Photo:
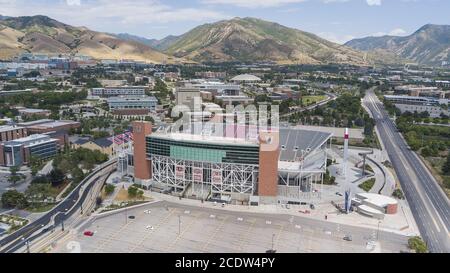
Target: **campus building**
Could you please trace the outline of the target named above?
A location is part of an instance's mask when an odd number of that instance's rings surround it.
[[[320,197],[327,160],[326,149],[332,135],[328,133],[286,128],[271,130],[261,130],[247,126],[216,124],[209,124],[210,128],[203,128],[199,134],[186,125],[181,132],[169,132],[168,128],[152,132],[150,123],[133,122],[135,175],[137,181],[147,186],[182,197],[240,204],[281,203],[297,204]]]
[[[93,96],[105,98],[120,96],[143,96],[145,95],[146,87],[144,86],[110,86],[112,87],[98,88],[92,88],[91,91],[91,95]]]
[[[111,97],[107,99],[108,104],[110,109],[114,114],[125,115],[146,115],[151,111],[155,111],[158,103],[158,101],[155,97],[151,96],[122,96],[118,97]]]
[[[58,139],[58,144],[62,147],[65,145],[69,144],[69,133],[71,129],[77,129],[81,127],[81,123],[79,122],[68,120],[58,120],[46,119],[36,120],[37,121],[25,122],[19,123],[19,125],[27,129],[28,135],[37,134],[45,134],[55,139]]]
[[[29,163],[32,156],[39,158],[49,158],[56,155],[58,151],[58,140],[52,138],[48,135],[35,134],[27,137],[17,139],[10,141],[0,143],[0,166],[21,166]]]
[[[27,136],[27,129],[21,126],[12,126],[6,125],[4,126],[0,126],[0,142],[9,141]]]
[[[427,97],[406,96],[392,95],[385,95],[384,98],[392,103],[403,113],[408,112],[412,113],[416,112],[419,113],[428,112],[431,118],[438,118],[442,115],[448,116],[449,112],[446,107],[443,107],[443,105],[447,106],[449,103],[449,99],[439,99]]]

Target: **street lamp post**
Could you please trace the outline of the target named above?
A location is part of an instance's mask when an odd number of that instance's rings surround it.
[[[275,234],[273,234],[272,237],[272,251],[274,251],[274,244]]]
[[[180,237],[181,233],[181,215],[178,216],[179,220],[179,227],[178,234]]]
[[[377,234],[377,241],[379,241],[379,233],[381,221],[379,219],[378,223]]]

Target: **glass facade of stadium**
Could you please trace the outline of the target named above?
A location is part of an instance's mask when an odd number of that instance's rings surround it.
[[[224,194],[231,195],[253,195],[256,189],[259,161],[259,145],[239,145],[222,143],[206,143],[183,141],[177,141],[169,139],[152,136],[147,136],[147,155],[152,163],[152,179],[158,183],[163,184],[184,195],[191,195],[196,196],[202,199],[223,199]]]
[[[152,179],[152,185],[158,185],[180,196],[206,200],[234,201],[236,203],[244,203],[249,202],[251,196],[257,196],[260,166],[260,146],[258,142],[253,143],[248,141],[203,141],[199,139],[194,140],[187,136],[185,139],[179,138],[171,138],[170,134],[151,134],[146,137],[146,147],[147,159],[151,161]],[[312,134],[308,132],[288,130],[290,131],[280,131],[280,151],[278,161],[278,173],[277,190],[279,195],[275,197],[278,202],[294,204],[320,197],[321,188],[326,170],[327,154],[327,145],[332,135],[318,133]],[[301,138],[309,141],[300,141]]]

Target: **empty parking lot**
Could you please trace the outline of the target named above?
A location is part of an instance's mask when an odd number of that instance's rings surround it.
[[[362,253],[372,251],[366,244],[378,237],[382,252],[398,252],[405,249],[407,238],[403,236],[369,229],[339,225],[332,223],[305,218],[285,215],[257,214],[229,211],[221,208],[215,209],[192,207],[166,202],[159,202],[143,207],[130,209],[107,216],[96,218],[85,224],[70,237],[55,244],[52,252],[70,252],[66,245],[70,242],[79,243],[81,252],[92,253],[138,253],[171,252],[191,253],[204,252],[222,253],[233,252],[251,252],[261,253],[273,248],[280,252],[353,252]],[[94,232],[94,236],[90,237],[83,234],[86,230]],[[351,235],[352,241],[342,240],[347,235]]]

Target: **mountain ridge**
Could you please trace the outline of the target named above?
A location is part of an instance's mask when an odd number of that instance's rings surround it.
[[[201,62],[208,61],[261,61],[266,60],[281,63],[306,63],[310,64],[341,63],[364,65],[368,64],[364,54],[348,47],[330,42],[314,34],[291,28],[272,22],[250,17],[242,18],[237,17],[230,20],[225,20],[201,25],[182,35],[163,52],[167,54],[190,59]]]
[[[392,53],[403,58],[422,64],[431,65],[441,65],[442,61],[450,62],[450,25],[446,25],[426,24],[410,35],[406,36],[389,36],[389,35],[377,37],[374,36],[356,39],[352,40],[344,44],[357,50],[369,52],[376,50],[381,50]]]
[[[23,52],[68,54],[78,54],[88,55],[97,59],[132,59],[157,63],[162,63],[169,59],[168,56],[144,44],[137,42],[123,40],[108,34],[91,30],[85,27],[76,27],[65,24],[43,15],[37,15],[35,16],[11,17],[0,20],[0,58],[5,59],[9,59]]]

